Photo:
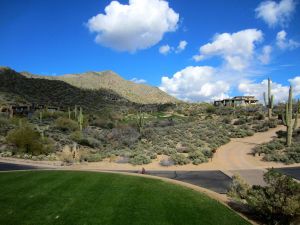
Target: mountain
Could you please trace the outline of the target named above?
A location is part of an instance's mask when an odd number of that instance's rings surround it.
[[[139,104],[133,103],[111,90],[103,89],[92,90],[79,88],[60,80],[52,79],[45,79],[38,76],[33,77],[28,73],[24,75],[6,67],[0,67],[0,104],[15,103],[22,104],[29,103],[44,104],[61,107],[62,108],[72,107],[75,105],[81,106],[87,110],[94,111],[98,111],[105,108],[119,109],[123,107],[127,109],[130,107],[137,108]]]
[[[133,82],[124,79],[112,71],[106,71],[102,72],[88,72],[80,74],[68,74],[60,76],[44,76],[34,75],[27,72],[23,72],[22,74],[27,77],[34,78],[42,78],[52,80],[58,80],[63,81],[73,86],[83,89],[93,90],[104,89],[110,90],[116,93],[122,97],[132,102],[143,104],[171,103],[174,103],[180,101],[175,98],[162,91],[158,88],[143,84],[137,84]]]

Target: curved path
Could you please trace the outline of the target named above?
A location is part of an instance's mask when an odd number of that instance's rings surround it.
[[[281,163],[269,162],[265,162],[261,160],[261,157],[254,157],[251,153],[254,146],[265,142],[269,142],[272,138],[276,137],[276,132],[280,130],[284,130],[285,126],[280,126],[268,130],[267,132],[257,133],[252,136],[243,138],[237,138],[233,139],[228,143],[220,147],[217,151],[212,161],[198,165],[193,165],[191,164],[183,166],[174,166],[164,167],[160,165],[160,160],[167,157],[165,156],[160,156],[150,164],[141,166],[136,166],[126,163],[113,163],[108,160],[105,160],[101,162],[81,164],[76,164],[68,167],[68,169],[93,170],[128,171],[139,171],[143,167],[148,171],[158,171],[165,171],[197,172],[195,171],[202,172],[211,171],[211,173],[216,173],[212,171],[221,171],[230,177],[234,174],[238,174],[246,180],[250,184],[264,184],[263,179],[263,174],[266,170],[266,168],[276,167],[277,168],[296,167],[300,168],[300,164],[295,164],[288,166]],[[0,156],[0,162],[8,162],[38,166],[54,168],[62,168],[59,162],[49,162],[49,165],[45,162],[36,162],[27,160],[2,158]]]
[[[276,132],[280,130],[285,130],[286,128],[282,125],[275,128],[268,130],[267,132],[257,133],[252,136],[243,138],[237,138],[233,139],[227,144],[220,147],[215,155],[214,160],[215,165],[223,172],[231,177],[234,174],[238,174],[247,181],[250,185],[264,185],[263,176],[267,168],[281,168],[282,172],[284,172],[284,168],[293,167],[298,167],[293,169],[298,172],[300,171],[300,163],[291,165],[286,165],[282,163],[272,162],[268,162],[262,161],[262,157],[256,156],[255,158],[252,153],[252,149],[256,146],[263,143],[271,141],[276,136]]]

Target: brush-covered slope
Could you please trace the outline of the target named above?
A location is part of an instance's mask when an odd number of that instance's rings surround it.
[[[24,75],[6,67],[0,67],[0,100],[3,103],[11,102],[12,103],[30,103],[45,104],[63,107],[78,105],[90,110],[98,110],[108,106],[116,107],[121,106],[130,106],[135,105],[111,90],[103,89],[91,90],[78,88],[63,81],[46,79],[30,78],[30,75]]]
[[[50,79],[54,79],[64,81],[74,86],[79,88],[96,90],[101,89],[106,89],[111,90],[132,102],[144,104],[169,103],[174,103],[179,101],[175,98],[162,91],[158,88],[143,84],[137,84],[133,82],[124,79],[115,73],[111,71],[105,71],[103,72],[88,72],[80,74],[68,74],[54,77],[44,76],[44,78]],[[28,73],[23,73],[24,75],[29,76],[33,78],[37,78],[37,75],[32,75]]]

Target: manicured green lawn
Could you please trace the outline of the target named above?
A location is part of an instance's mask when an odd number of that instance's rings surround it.
[[[0,224],[7,225],[30,224],[34,225],[61,224],[74,225],[91,224],[120,225],[187,225],[191,224],[200,225],[248,224],[245,220],[226,207],[202,194],[180,186],[157,180],[131,176],[90,172],[52,171],[28,171],[26,172],[14,172],[0,173]]]

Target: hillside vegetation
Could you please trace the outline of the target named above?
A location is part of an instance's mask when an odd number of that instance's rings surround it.
[[[60,76],[42,76],[34,75],[25,72],[21,73],[28,77],[33,78],[41,78],[53,80],[58,80],[63,81],[73,86],[83,89],[95,90],[104,89],[110,90],[116,93],[122,97],[132,102],[144,104],[170,103],[178,102],[177,99],[160,90],[159,88],[150,86],[143,84],[137,84],[133,82],[124,79],[112,71],[105,71],[103,72],[88,72],[80,74],[68,74]]]
[[[45,104],[64,108],[71,107],[75,105],[79,105],[91,111],[100,110],[107,106],[115,109],[122,106],[130,107],[136,105],[122,97],[113,91],[105,89],[92,90],[80,89],[65,82],[57,80],[37,79],[29,78],[9,68],[2,67],[0,70],[0,95],[2,104],[7,103],[26,103]]]

